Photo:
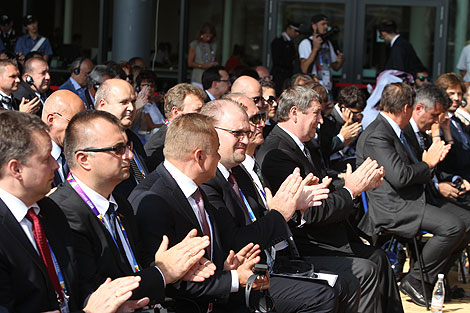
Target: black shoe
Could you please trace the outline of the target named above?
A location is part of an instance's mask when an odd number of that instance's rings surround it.
[[[417,287],[413,286],[415,284],[411,284],[409,280],[409,277],[404,277],[406,278],[403,278],[399,286],[399,290],[406,295],[409,296],[414,303],[419,306],[426,307],[426,304],[424,296],[421,291],[422,288]],[[430,299],[430,295],[428,295],[428,299]]]

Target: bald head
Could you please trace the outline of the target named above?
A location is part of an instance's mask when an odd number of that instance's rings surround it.
[[[268,106],[264,101],[262,94],[262,88],[259,82],[255,79],[249,76],[242,76],[235,80],[232,86],[231,93],[243,93],[248,97],[254,100],[258,108],[262,111],[267,111]]]
[[[71,118],[78,113],[85,110],[85,105],[78,95],[68,90],[58,90],[50,95],[47,99],[44,104],[42,115],[42,119],[49,127],[49,134],[54,142],[62,148],[63,145],[65,130]]]
[[[97,110],[107,111],[117,117],[121,122],[122,127],[126,129],[130,128],[135,117],[135,106],[136,96],[133,88],[127,81],[120,79],[108,79],[103,82],[97,91],[95,99],[95,106]]]

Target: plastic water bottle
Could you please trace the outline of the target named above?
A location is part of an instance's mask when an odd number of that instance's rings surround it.
[[[432,296],[431,308],[431,312],[434,313],[442,313],[444,301],[445,293],[443,278],[444,280],[444,274],[438,274],[438,280],[434,288]]]

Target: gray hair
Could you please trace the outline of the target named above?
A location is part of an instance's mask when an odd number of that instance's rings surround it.
[[[284,122],[289,120],[289,114],[292,107],[296,107],[303,113],[307,113],[307,110],[312,106],[311,102],[314,101],[321,103],[321,98],[319,94],[315,91],[310,88],[302,86],[295,86],[287,89],[282,93],[279,99],[277,108],[276,117],[279,122]]]
[[[428,111],[435,108],[436,104],[437,103],[441,104],[444,109],[448,109],[450,105],[446,91],[442,88],[438,86],[428,83],[424,84],[424,85],[417,89],[416,93],[416,97],[414,103],[414,108],[419,102],[423,105],[426,111]]]
[[[102,84],[104,80],[104,76],[107,75],[112,78],[112,74],[107,66],[103,65],[96,65],[90,73],[88,77],[87,88],[92,88],[94,84],[98,84],[100,85]]]

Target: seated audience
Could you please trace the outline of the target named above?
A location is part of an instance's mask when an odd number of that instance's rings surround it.
[[[76,59],[72,62],[72,70],[71,75],[68,80],[59,86],[59,90],[64,89],[72,91],[80,97],[84,103],[88,103],[86,97],[88,79],[89,75],[93,69],[93,64],[90,59],[85,57],[81,57]]]
[[[470,213],[448,202],[439,206],[434,205],[426,195],[425,186],[432,178],[433,168],[446,157],[450,147],[440,140],[435,141],[419,158],[414,154],[403,131],[413,114],[413,106],[415,102],[414,89],[405,83],[393,83],[385,87],[379,106],[380,113],[361,135],[358,141],[356,156],[358,166],[368,158],[374,159],[384,168],[385,177],[381,186],[367,191],[369,209],[360,225],[365,234],[371,235],[386,231],[408,238],[413,238],[421,229],[434,235],[425,243],[421,253],[425,266],[425,290],[423,290],[417,262],[407,275],[401,281],[400,290],[408,295],[416,305],[425,306],[424,291],[429,296],[436,281],[438,273],[447,273],[456,256],[468,242],[467,233],[470,229]]]
[[[149,139],[145,144],[144,148],[148,158],[148,165],[149,171],[153,171],[164,159],[163,152],[167,129],[172,120],[181,114],[192,113],[199,113],[204,103],[206,95],[202,89],[193,85],[185,83],[180,83],[169,89],[164,98],[164,111],[166,118],[165,123],[159,130],[159,131],[151,135]]]

